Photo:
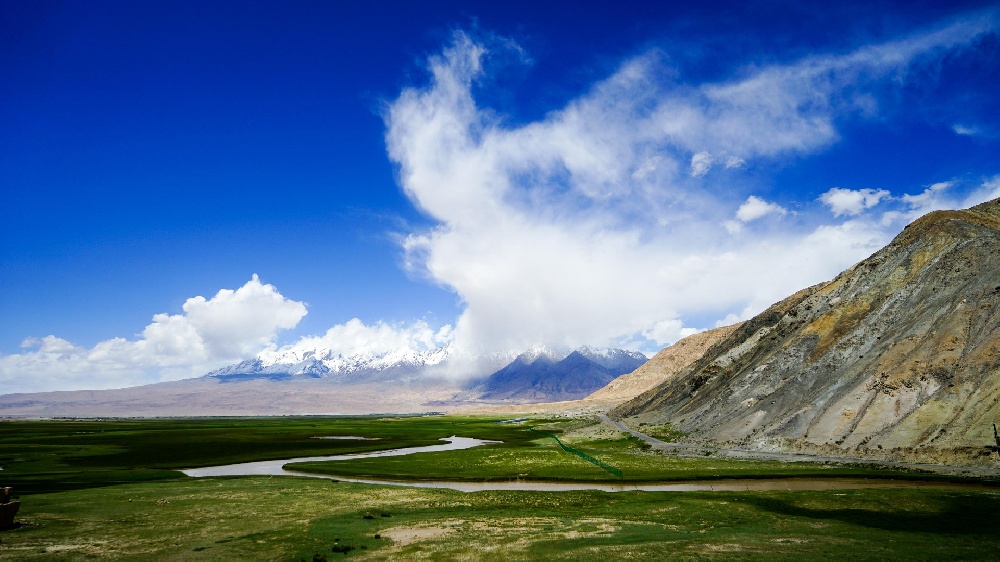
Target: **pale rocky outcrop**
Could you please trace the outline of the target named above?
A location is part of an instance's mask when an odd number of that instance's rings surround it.
[[[800,291],[745,323],[683,372],[612,411],[617,418],[636,416],[642,421],[671,422],[693,439],[759,449],[780,449],[849,454],[873,458],[981,464],[994,463],[984,447],[992,442],[991,423],[1000,417],[1000,199],[963,211],[937,211],[914,221],[886,247],[829,282]]]

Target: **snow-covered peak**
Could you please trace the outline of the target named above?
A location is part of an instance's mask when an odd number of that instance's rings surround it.
[[[378,351],[362,350],[352,354],[345,355],[324,347],[312,349],[298,347],[273,351],[266,351],[259,354],[258,358],[263,367],[270,367],[280,365],[294,365],[306,362],[317,362],[323,364],[332,372],[351,372],[363,369],[382,369],[398,365],[426,366],[439,364],[450,355],[451,349],[448,345],[430,349],[416,349],[408,345],[386,351]]]
[[[273,377],[304,376],[342,380],[394,380],[407,379],[425,374],[463,378],[485,375],[496,371],[515,361],[530,365],[542,357],[554,363],[565,359],[572,351],[568,348],[537,345],[521,352],[514,350],[497,351],[473,356],[457,352],[450,343],[437,347],[422,348],[418,345],[406,344],[393,348],[362,346],[349,353],[344,353],[328,346],[320,337],[307,344],[303,341],[280,349],[263,351],[255,358],[214,371],[208,375],[232,380],[262,376]],[[616,349],[600,350],[589,347],[581,347],[577,351],[592,361],[616,372],[629,372],[646,361],[646,357],[639,353]]]
[[[323,346],[311,348],[298,345],[280,349],[264,351],[255,358],[211,372],[208,376],[231,378],[251,378],[255,376],[290,376],[301,375],[326,378],[383,380],[389,378],[406,378],[418,375],[426,368],[446,362],[451,353],[451,347],[447,345],[428,349],[416,349],[408,345],[386,351],[365,349],[346,355]]]
[[[524,363],[529,364],[541,358],[545,358],[554,362],[559,361],[568,356],[572,352],[567,348],[551,347],[543,345],[535,345],[528,349],[517,355],[517,359]]]
[[[630,372],[647,361],[648,357],[641,352],[610,348],[601,350],[587,345],[578,349],[577,351],[592,361],[613,371]]]

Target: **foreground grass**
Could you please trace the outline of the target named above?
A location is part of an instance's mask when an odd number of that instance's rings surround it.
[[[293,477],[249,477],[150,482],[30,496],[22,503],[21,528],[0,532],[0,558],[57,560],[99,556],[120,559],[198,559],[252,558],[283,560],[311,559],[316,554],[364,558],[609,559],[630,556],[657,556],[792,559],[828,557],[859,559],[900,558],[994,558],[996,531],[1000,526],[1000,492],[890,490],[719,493],[483,492],[468,494],[452,491],[359,485]],[[349,550],[346,554],[335,554],[332,547]]]
[[[174,469],[227,463],[433,444],[450,435],[502,440],[503,444],[461,451],[314,464],[308,469],[344,475],[408,479],[500,480],[514,478],[580,481],[613,481],[608,474],[518,424],[496,425],[494,419],[441,417],[389,418],[325,418],[0,422],[0,485],[13,485],[22,502],[18,528],[0,532],[0,559],[226,559],[312,560],[315,555],[370,558],[601,559],[641,556],[752,558],[850,557],[855,558],[993,558],[996,530],[1000,521],[1000,491],[887,489],[832,492],[655,493],[633,492],[476,492],[373,486],[294,477],[186,478]],[[558,435],[569,444],[623,470],[628,481],[751,477],[900,475],[871,468],[668,456],[649,451],[633,438],[601,439],[585,428],[591,421],[532,420],[531,424]],[[313,440],[330,434],[378,437],[376,441]]]

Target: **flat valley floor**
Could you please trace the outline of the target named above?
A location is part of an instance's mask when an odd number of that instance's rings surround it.
[[[0,486],[12,486],[22,503],[15,528],[0,532],[0,559],[191,559],[254,558],[284,560],[437,558],[442,559],[598,559],[669,555],[688,558],[994,558],[1000,521],[1000,489],[989,480],[966,480],[869,466],[739,460],[664,454],[591,419],[535,419],[513,424],[496,424],[497,418],[399,417],[5,421],[0,424]],[[641,483],[742,479],[855,479],[925,482],[927,487],[740,492],[462,491],[362,484],[315,478],[280,476],[186,477],[177,470],[240,462],[341,454],[438,444],[451,435],[503,441],[471,449],[298,465],[290,468],[339,477],[414,480]],[[565,446],[622,471],[623,481],[538,432],[558,436]],[[316,439],[331,436],[365,436],[370,440]]]

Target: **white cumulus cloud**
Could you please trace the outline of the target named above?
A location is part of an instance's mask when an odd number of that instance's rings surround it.
[[[152,321],[135,339],[115,338],[103,341],[88,349],[52,335],[41,338],[28,338],[22,344],[23,352],[0,356],[0,381],[4,392],[24,392],[56,388],[60,390],[110,388],[200,375],[219,365],[253,356],[264,349],[273,347],[278,332],[295,326],[307,313],[305,304],[282,296],[273,285],[261,283],[256,274],[246,284],[235,290],[223,289],[210,299],[199,296],[187,299],[182,308],[183,314],[155,314]]]
[[[736,218],[744,222],[749,222],[763,217],[770,214],[776,214],[782,216],[786,215],[788,211],[779,205],[764,200],[755,196],[751,195],[747,199],[738,209],[736,213]]]
[[[834,216],[857,215],[874,206],[884,199],[888,198],[891,194],[886,190],[881,190],[866,189],[856,190],[834,187],[820,196],[820,200],[829,207]]]

